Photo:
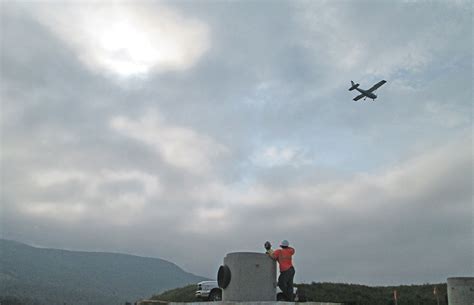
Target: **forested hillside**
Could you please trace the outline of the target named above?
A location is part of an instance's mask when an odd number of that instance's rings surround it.
[[[8,299],[10,303],[20,300],[22,304],[61,305],[67,304],[82,305],[122,305],[127,301],[132,302],[147,295],[201,281],[203,278],[184,271],[174,264],[161,259],[140,257],[122,254],[83,252],[36,248],[16,242],[4,240],[0,240],[0,299],[4,305]]]

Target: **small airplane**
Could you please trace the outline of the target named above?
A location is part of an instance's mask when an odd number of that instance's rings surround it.
[[[355,89],[361,93],[361,94],[357,96],[352,100],[356,101],[362,98],[367,99],[365,98],[369,98],[374,101],[377,97],[373,92],[379,88],[381,86],[387,82],[384,80],[382,80],[376,84],[371,87],[370,89],[366,90],[365,90],[358,88],[359,84],[355,84],[351,79],[351,87],[349,88],[349,92]]]

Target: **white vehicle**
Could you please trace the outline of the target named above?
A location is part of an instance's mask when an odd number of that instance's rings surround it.
[[[222,301],[222,290],[218,285],[217,281],[202,281],[197,284],[197,291],[195,292],[195,296],[200,299],[211,301]],[[277,286],[277,300],[281,302],[284,298],[283,294]],[[303,299],[299,300],[298,291],[297,287],[294,287],[295,301],[305,301]]]
[[[197,284],[197,289],[195,293],[195,296],[200,299],[211,301],[218,301],[222,300],[222,291],[218,286],[218,285],[217,281],[202,281]]]

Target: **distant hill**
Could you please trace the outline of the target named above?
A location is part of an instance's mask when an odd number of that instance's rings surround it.
[[[393,298],[393,290],[397,289],[398,297],[398,305],[437,305],[437,301],[432,291],[436,286],[439,298],[439,305],[446,305],[446,284],[435,284],[413,285],[374,287],[354,284],[336,283],[312,283],[310,284],[297,284],[298,291],[304,294],[306,301],[343,303],[349,305],[394,305]],[[197,301],[194,294],[196,288],[194,284],[184,287],[173,289],[154,296],[151,298],[157,300],[180,302],[188,302]]]
[[[37,248],[16,242],[0,239],[0,300],[17,299],[21,300],[21,304],[50,305],[116,305],[123,305],[126,301],[130,302],[169,289],[199,282],[205,278],[186,272],[171,262],[160,259],[121,254],[93,252],[84,252]]]

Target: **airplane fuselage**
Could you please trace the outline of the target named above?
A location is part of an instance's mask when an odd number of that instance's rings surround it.
[[[369,92],[368,91],[358,88],[354,88],[366,97],[368,98],[375,99],[377,98],[377,95],[373,94],[375,93]]]
[[[361,93],[352,100],[357,101],[362,98],[365,98],[363,99],[369,98],[373,100],[374,100],[378,97],[373,92],[379,88],[381,86],[387,82],[384,80],[379,81],[378,83],[374,85],[369,89],[366,90],[358,88],[360,84],[356,83],[354,83],[351,79],[351,87],[348,89],[349,91],[356,90]]]

